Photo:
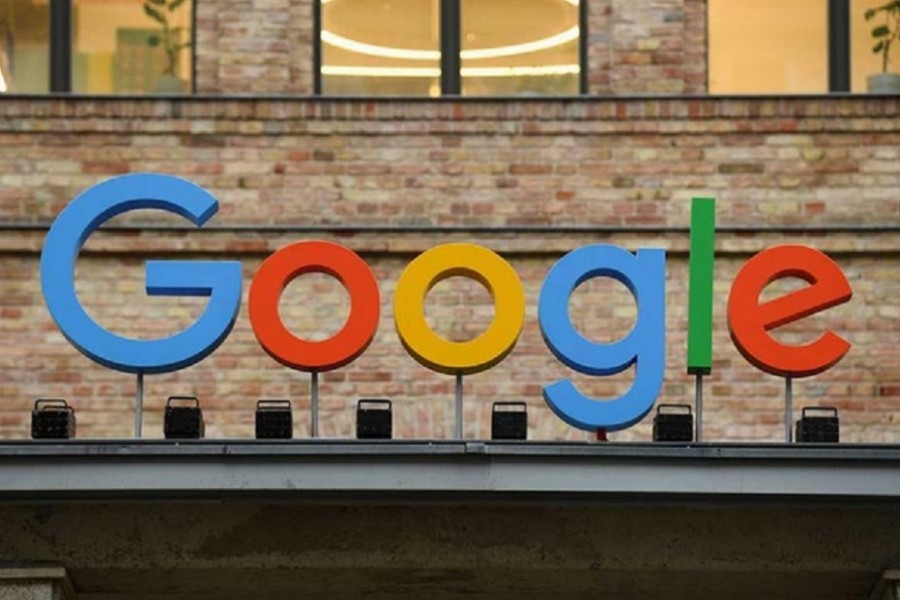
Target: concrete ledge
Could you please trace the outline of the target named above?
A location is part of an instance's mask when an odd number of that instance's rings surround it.
[[[299,441],[273,444],[248,441],[206,441],[173,443],[164,441],[74,441],[66,443],[0,443],[0,499],[130,498],[312,498],[357,496],[361,493],[383,498],[471,500],[535,500],[630,498],[667,501],[679,498],[702,498],[707,500],[856,501],[896,501],[900,496],[900,446],[707,445],[456,442],[407,442]]]
[[[869,596],[869,600],[900,600],[900,570],[886,570],[883,574]]]
[[[66,570],[63,566],[48,564],[37,564],[33,565],[10,563],[0,563],[0,600],[75,600],[76,596]]]
[[[10,117],[47,120],[122,119],[129,120],[128,128],[158,132],[167,127],[166,120],[243,121],[244,125],[236,129],[247,133],[264,133],[250,121],[287,122],[304,130],[318,122],[371,122],[404,120],[407,124],[407,132],[416,130],[415,122],[428,124],[473,122],[479,128],[491,128],[499,122],[541,121],[578,122],[607,121],[634,130],[635,124],[627,121],[666,121],[763,119],[771,122],[769,126],[778,129],[776,119],[793,118],[811,121],[831,120],[834,127],[851,129],[841,122],[852,118],[873,119],[896,117],[900,111],[900,101],[896,96],[863,94],[795,95],[692,96],[680,95],[534,97],[444,97],[360,97],[224,95],[140,96],[90,96],[67,94],[63,95],[7,95],[0,107],[0,114]],[[0,130],[28,131],[30,127],[11,118],[0,122]],[[178,133],[209,133],[198,123]],[[893,123],[886,123],[885,129],[893,131]],[[71,124],[59,128],[73,131]],[[576,133],[578,127],[566,127]]]

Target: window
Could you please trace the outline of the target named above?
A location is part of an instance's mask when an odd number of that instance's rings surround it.
[[[0,93],[42,93],[49,91],[49,8],[46,0],[0,0]]]
[[[734,93],[823,93],[828,91],[828,53],[827,2],[823,0],[709,0],[709,92],[713,94]]]
[[[128,94],[183,93],[192,90],[193,68],[192,40],[193,0],[0,0],[0,92],[73,92],[89,94]]]
[[[885,12],[880,12],[871,20],[865,20],[865,14],[867,10],[879,8],[887,4],[889,0],[851,0],[851,32],[850,36],[851,44],[850,60],[851,76],[851,91],[856,92],[867,92],[867,76],[882,72],[883,65],[882,54],[877,54],[872,51],[875,43],[871,33],[876,26],[887,24]],[[888,56],[889,60],[888,71],[895,73],[900,72],[900,43],[895,42],[889,50]],[[892,21],[897,19],[892,17]]]
[[[520,0],[462,0],[461,62],[462,90],[463,95],[577,94],[579,90],[579,21],[578,0],[555,1],[535,0],[524,2]]]
[[[322,26],[321,30],[322,58],[321,74],[323,91],[329,94],[389,95],[438,95],[440,91],[440,59],[438,13],[433,2],[420,0],[322,0]]]
[[[582,8],[579,0],[320,0],[320,92],[331,95],[423,95],[437,96],[441,94],[491,95],[577,94],[582,87],[581,50]]]
[[[176,93],[189,91],[191,75],[191,8],[189,0],[72,0],[72,90],[80,93],[103,94],[171,92]]]
[[[879,25],[885,25],[885,13],[881,12],[871,21],[865,19],[866,11],[891,4],[890,0],[792,0],[785,2],[777,0],[708,0],[708,22],[709,92],[715,94],[742,93],[787,93],[866,92],[868,76],[882,71],[882,56],[871,52],[874,45],[872,30]],[[895,44],[890,56],[893,73],[900,67],[900,45]]]

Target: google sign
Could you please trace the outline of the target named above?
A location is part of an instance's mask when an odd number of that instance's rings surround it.
[[[216,213],[219,203],[204,189],[186,180],[160,174],[131,174],[110,179],[86,190],[65,208],[50,227],[41,257],[41,282],[47,308],[64,336],[82,353],[108,368],[138,374],[176,371],[203,360],[225,340],[237,319],[243,282],[239,261],[146,261],[146,292],[151,295],[210,297],[202,316],[186,329],[163,339],[137,340],[109,332],[90,317],[77,299],[74,282],[75,261],[85,241],[102,223],[119,214],[138,209],[158,209],[181,215],[200,227]],[[622,397],[601,400],[584,396],[569,379],[548,384],[542,392],[549,406],[564,421],[585,431],[626,429],[644,417],[653,406],[663,383],[665,359],[665,250],[645,247],[633,253],[615,245],[593,244],[570,251],[549,270],[540,293],[538,309],[539,329],[555,358],[579,373],[605,377],[635,366],[634,384]],[[478,245],[454,243],[431,248],[413,260],[399,276],[393,301],[394,322],[402,344],[413,358],[429,369],[457,376],[491,369],[513,350],[525,319],[525,293],[513,266],[494,252]],[[263,350],[288,368],[316,373],[341,368],[363,354],[375,335],[380,315],[380,291],[372,270],[359,255],[341,245],[323,241],[300,241],[277,251],[263,262],[250,287],[249,312],[252,328]],[[806,377],[828,370],[845,355],[851,345],[830,330],[808,344],[786,345],[769,335],[772,329],[848,301],[853,293],[841,269],[823,253],[805,246],[783,245],[771,247],[750,258],[737,273],[728,298],[728,321],[732,339],[745,358],[761,370],[784,377]],[[688,370],[699,375],[711,368],[715,210],[713,200],[696,199],[692,208],[690,272]],[[301,339],[286,329],[277,312],[281,293],[294,277],[311,272],[322,272],[339,279],[350,297],[350,314],[342,330],[322,342]],[[481,282],[493,296],[496,317],[486,331],[469,342],[452,342],[436,334],[425,321],[424,302],[431,287],[451,276],[465,276]],[[583,337],[572,324],[568,309],[570,296],[581,283],[596,277],[616,278],[632,292],[637,306],[636,322],[627,336],[612,343],[600,343]],[[759,294],[770,282],[783,277],[800,277],[810,285],[762,303]]]

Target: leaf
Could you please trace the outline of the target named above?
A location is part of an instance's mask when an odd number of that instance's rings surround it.
[[[878,10],[874,9],[869,9],[865,11],[864,15],[866,20],[870,20],[874,17]]]
[[[171,1],[168,7],[170,12],[174,12],[175,11],[183,4],[185,0],[171,0]]]
[[[872,36],[878,38],[887,36],[891,33],[889,28],[885,24],[880,26],[876,27],[872,30]]]
[[[156,21],[162,25],[166,25],[166,20],[164,16],[156,9],[148,4],[143,5],[145,14],[152,19]]]
[[[146,0],[149,2],[157,6],[165,7],[166,0]]]
[[[876,54],[878,54],[883,50],[885,46],[884,40],[880,41],[873,47],[872,52]]]

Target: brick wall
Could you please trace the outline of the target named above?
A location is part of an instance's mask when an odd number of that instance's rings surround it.
[[[467,240],[494,248],[513,262],[529,297],[526,325],[516,350],[495,369],[466,379],[467,436],[487,437],[491,400],[527,400],[531,439],[586,439],[553,416],[540,398],[541,386],[569,374],[545,349],[536,324],[536,299],[546,271],[561,254],[586,243],[613,242],[630,249],[656,245],[669,250],[667,289],[667,379],[660,401],[691,401],[694,381],[685,375],[687,221],[691,196],[717,196],[719,228],[716,281],[715,372],[707,381],[706,437],[723,440],[779,440],[781,433],[782,381],[749,367],[730,343],[722,309],[736,269],[750,254],[776,243],[803,242],[829,252],[847,273],[855,292],[853,301],[786,329],[786,340],[807,340],[831,326],[855,345],[843,362],[820,377],[795,382],[796,405],[827,404],[841,408],[844,440],[875,442],[900,442],[900,352],[897,347],[900,318],[900,201],[897,197],[900,100],[848,98],[813,100],[644,100],[498,103],[492,102],[170,101],[5,101],[0,126],[0,350],[0,437],[26,437],[31,401],[45,395],[66,397],[76,404],[82,436],[130,436],[134,378],[95,366],[66,343],[49,318],[39,291],[38,262],[46,225],[73,195],[106,177],[125,172],[158,171],[185,176],[213,191],[222,205],[209,230],[142,230],[147,224],[184,225],[149,212],[116,220],[116,228],[92,237],[77,267],[78,293],[92,315],[114,331],[155,337],[188,325],[204,307],[201,299],[149,298],[142,293],[143,261],[148,257],[233,259],[242,261],[246,289],[261,260],[276,249],[299,239],[326,238],[348,245],[369,260],[382,286],[382,320],[370,350],[348,368],[322,376],[322,432],[328,436],[350,436],[356,397],[385,395],[396,400],[397,434],[402,437],[446,437],[452,433],[453,381],[420,366],[405,354],[394,331],[390,308],[394,283],[405,264],[419,252],[445,242]],[[250,436],[254,402],[261,397],[288,397],[295,401],[298,436],[307,434],[308,376],[279,367],[258,347],[249,328],[245,300],[235,331],[210,359],[176,374],[147,377],[146,436],[160,437],[162,405],[169,394],[198,393],[206,410],[210,436]],[[304,276],[287,289],[281,312],[296,332],[323,337],[339,328],[348,304],[340,288],[326,276]],[[453,278],[430,294],[426,312],[438,331],[457,340],[473,336],[490,322],[493,308],[479,285]],[[627,332],[635,311],[625,288],[601,279],[577,291],[570,311],[583,332],[598,339],[614,340]],[[584,392],[600,397],[622,393],[631,381],[628,373],[608,378],[575,377]],[[613,439],[649,439],[649,419]]]
[[[656,94],[698,94],[706,92],[706,0],[665,0],[651,3],[622,0],[588,0],[587,43],[588,93],[601,95]]]
[[[313,89],[313,31],[312,2],[308,0],[196,0],[196,90],[202,94],[311,94]]]

